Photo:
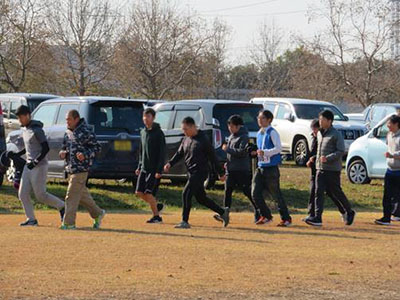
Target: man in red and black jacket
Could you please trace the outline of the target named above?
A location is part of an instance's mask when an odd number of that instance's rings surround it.
[[[163,171],[169,172],[170,168],[183,158],[188,172],[188,180],[185,186],[182,197],[183,203],[183,207],[182,222],[174,227],[183,229],[190,228],[188,221],[191,208],[191,200],[194,195],[197,201],[208,208],[219,214],[222,217],[224,228],[229,224],[229,208],[222,208],[213,201],[207,197],[204,187],[204,183],[207,178],[209,171],[209,162],[213,171],[217,171],[221,179],[224,172],[218,163],[213,146],[205,134],[201,130],[197,129],[194,119],[190,117],[186,117],[182,122],[182,130],[185,136],[177,152],[165,166]]]

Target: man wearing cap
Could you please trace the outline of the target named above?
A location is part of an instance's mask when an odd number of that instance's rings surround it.
[[[25,148],[18,155],[26,154],[26,164],[23,170],[22,177],[19,189],[19,198],[22,203],[27,219],[27,220],[19,225],[24,226],[37,226],[38,222],[35,217],[34,210],[30,195],[32,191],[38,201],[47,205],[55,208],[60,212],[61,220],[63,219],[65,205],[63,201],[46,191],[46,184],[48,168],[47,154],[49,151],[49,146],[43,129],[43,125],[40,121],[32,120],[29,107],[22,105],[17,109],[16,114],[21,125],[23,141]]]

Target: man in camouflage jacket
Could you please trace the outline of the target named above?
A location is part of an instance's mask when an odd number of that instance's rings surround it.
[[[89,127],[83,118],[81,119],[78,111],[72,110],[67,113],[66,119],[68,128],[64,136],[63,146],[59,156],[66,161],[66,169],[69,176],[69,184],[65,200],[66,206],[66,211],[61,229],[75,229],[76,214],[79,204],[87,209],[94,220],[93,228],[99,228],[102,220],[106,212],[98,207],[91,196],[86,185],[89,169],[92,164],[96,154],[101,149],[94,133]]]

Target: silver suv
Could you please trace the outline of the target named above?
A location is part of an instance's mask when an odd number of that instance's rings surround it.
[[[366,127],[364,125],[351,122],[336,106],[328,102],[313,100],[290,98],[254,98],[250,101],[256,104],[262,104],[264,108],[270,110],[274,115],[274,120],[272,124],[278,131],[281,138],[283,153],[292,156],[297,165],[305,165],[309,155],[311,143],[311,131],[310,126],[312,120],[318,118],[318,114],[322,111],[327,109],[332,111],[334,115],[334,127],[342,132],[345,141],[346,155],[352,142],[367,132]]]

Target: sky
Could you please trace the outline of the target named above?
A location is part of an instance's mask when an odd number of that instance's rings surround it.
[[[232,63],[241,63],[246,62],[249,49],[256,38],[258,29],[262,23],[273,24],[281,29],[286,34],[285,45],[290,48],[294,46],[293,41],[289,36],[296,35],[300,35],[307,38],[313,37],[316,32],[323,27],[323,22],[314,18],[310,21],[310,12],[314,11],[319,8],[321,4],[320,0],[267,0],[263,1],[259,0],[179,0],[178,3],[194,10],[202,17],[211,21],[216,17],[218,17],[226,22],[232,31],[228,52],[228,60]]]

